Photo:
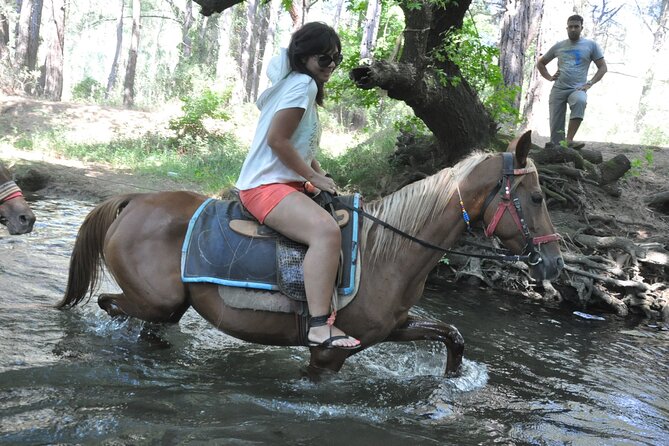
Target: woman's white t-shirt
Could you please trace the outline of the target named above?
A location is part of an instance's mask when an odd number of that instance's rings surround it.
[[[284,183],[307,180],[294,171],[284,165],[267,143],[268,134],[272,120],[278,111],[291,108],[301,108],[305,111],[291,139],[292,143],[304,161],[310,165],[317,154],[321,135],[321,129],[315,101],[318,89],[315,81],[308,75],[296,72],[291,72],[283,79],[264,92],[256,103],[261,112],[254,139],[241,171],[236,187],[241,190],[245,190],[272,183]]]

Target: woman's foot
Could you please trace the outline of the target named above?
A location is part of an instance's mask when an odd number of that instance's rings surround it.
[[[334,326],[324,325],[319,326],[311,326],[308,333],[308,340],[309,346],[316,347],[332,348],[351,349],[359,348],[361,344],[359,340],[347,335],[341,330]]]

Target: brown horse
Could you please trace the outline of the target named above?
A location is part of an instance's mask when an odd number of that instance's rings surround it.
[[[233,308],[222,302],[215,284],[181,282],[180,255],[190,218],[206,197],[188,192],[162,192],[119,196],[100,204],[89,214],[80,228],[71,259],[67,290],[58,308],[72,307],[94,292],[103,261],[123,292],[99,295],[98,304],[112,316],[132,316],[146,321],[177,323],[191,304],[202,317],[227,334],[249,342],[271,345],[299,345],[300,334],[295,315]],[[557,277],[563,265],[558,241],[544,201],[534,163],[526,157],[531,146],[529,132],[509,146],[509,164],[503,173],[503,154],[475,154],[455,165],[366,206],[370,214],[426,242],[447,248],[460,239],[465,228],[460,202],[460,196],[472,220],[482,220],[508,249],[531,260],[530,270],[537,280],[549,280]],[[362,272],[357,297],[337,315],[337,325],[360,340],[365,348],[383,342],[434,340],[444,342],[448,350],[447,374],[457,373],[461,363],[464,342],[456,327],[438,322],[415,319],[407,313],[421,298],[428,274],[444,254],[386,229],[364,218],[361,241]],[[311,348],[311,359],[307,371],[314,378],[324,371],[338,371],[352,350]]]
[[[11,172],[0,162],[0,223],[6,226],[11,235],[25,234],[31,232],[36,218],[24,198],[21,190],[12,179]]]

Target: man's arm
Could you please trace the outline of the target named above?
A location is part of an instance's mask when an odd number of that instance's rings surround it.
[[[559,74],[559,70],[553,75],[549,75],[546,65],[553,59],[546,59],[544,55],[537,60],[536,66],[538,70],[543,78],[550,81],[554,81],[558,78]]]
[[[608,70],[607,65],[604,58],[601,58],[597,60],[596,59],[595,63],[598,69],[594,76],[592,78],[587,84],[593,85],[603,78],[603,77]]]

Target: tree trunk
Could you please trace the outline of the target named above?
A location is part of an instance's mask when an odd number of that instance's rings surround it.
[[[400,2],[405,14],[406,27],[404,33],[405,44],[400,62],[375,61],[369,66],[358,67],[352,70],[351,76],[357,86],[364,89],[379,87],[387,91],[390,97],[405,101],[425,123],[437,139],[438,152],[435,157],[443,165],[453,163],[476,147],[484,146],[496,132],[496,125],[454,63],[447,59],[443,61],[433,60],[429,54],[443,42],[443,34],[449,30],[459,28],[471,1],[449,2],[445,9],[425,0],[420,8],[416,8],[410,3]]]
[[[536,22],[538,29],[535,41],[530,46],[528,51],[533,57],[527,61],[527,68],[531,74],[524,96],[521,115],[525,118],[521,130],[532,129],[543,135],[549,135],[548,108],[548,95],[552,84],[541,77],[535,66],[538,59],[554,44],[567,38],[566,27],[567,18],[573,14],[573,4],[569,2],[544,1],[541,10],[537,12]],[[554,73],[557,68],[554,60],[549,66],[549,72]]]
[[[45,72],[44,81],[42,88],[44,97],[54,101],[60,101],[62,96],[63,84],[64,48],[65,4],[65,0],[49,0],[51,6],[50,11],[48,37],[48,50],[45,62]]]
[[[259,54],[262,58],[258,58],[258,80],[256,88],[256,96],[268,86],[268,78],[264,75],[266,71],[266,67],[272,57],[276,53],[274,44],[277,27],[278,11],[280,7],[280,0],[272,0],[269,6],[269,14],[266,32],[262,34],[259,47]]]
[[[105,98],[108,98],[112,91],[116,83],[118,71],[118,64],[122,48],[123,32],[123,20],[124,16],[125,0],[121,0],[121,4],[120,13],[117,20],[116,31],[116,45],[115,52],[109,75],[105,94]]]
[[[272,2],[259,10],[258,15],[259,20],[258,39],[258,45],[257,56],[254,62],[254,73],[251,84],[251,91],[250,100],[255,102],[259,93],[260,80],[262,77],[263,61],[271,59],[271,52],[266,51],[268,46],[272,49],[272,44],[275,32],[275,26],[276,14],[272,9],[276,2]],[[270,45],[267,44],[269,40]]]
[[[520,109],[521,92],[524,82],[524,74],[527,51],[531,43],[536,37],[544,0],[507,0],[502,26],[500,42],[500,55],[499,64],[503,77],[506,86],[515,86],[520,87],[514,99],[514,108]]]
[[[341,17],[341,13],[344,7],[345,1],[346,0],[337,0],[337,5],[335,9],[335,15],[333,19],[332,24],[333,29],[337,30],[339,26],[339,22]]]
[[[6,15],[0,11],[0,62],[4,61],[5,59],[9,57],[9,49],[8,47],[10,35],[9,34],[9,21]]]
[[[650,59],[650,63],[646,72],[637,111],[634,122],[636,132],[641,132],[643,121],[649,107],[648,100],[655,76],[655,69],[656,61],[662,58],[660,53],[664,45],[667,31],[667,26],[669,15],[669,0],[662,0],[656,29],[653,34],[653,55]]]
[[[22,0],[21,8],[18,26],[18,32],[15,58],[17,66],[23,67],[32,72],[36,68],[37,54],[39,43],[39,34],[43,4],[43,0]]]
[[[368,0],[368,4],[364,23],[361,43],[360,48],[360,59],[372,59],[378,32],[381,9],[380,0]]]
[[[135,83],[136,69],[140,34],[140,22],[141,0],[132,0],[132,30],[130,47],[128,55],[128,59],[124,84],[123,101],[124,106],[128,108],[132,107],[134,105],[135,95],[134,87]]]
[[[258,11],[258,2],[255,0],[247,0],[246,21],[246,31],[245,29],[246,41],[245,47],[242,53],[242,61],[241,70],[242,78],[245,90],[245,97],[246,101],[253,101],[253,88],[254,80],[257,76],[256,69],[256,60],[258,36],[256,31],[257,29],[259,16]]]
[[[183,59],[187,59],[191,56],[192,50],[192,40],[190,36],[190,31],[194,21],[193,13],[192,8],[192,0],[188,0],[186,3],[186,7],[185,12],[183,16],[182,27],[182,47],[181,56]]]

